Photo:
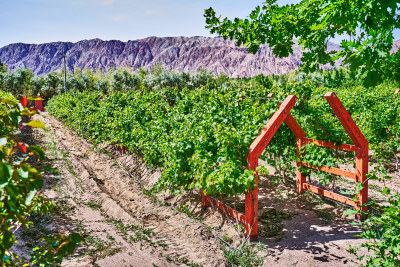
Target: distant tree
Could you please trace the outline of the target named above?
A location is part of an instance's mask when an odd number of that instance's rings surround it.
[[[7,67],[6,63],[2,63],[0,59],[0,73],[5,72],[7,72]]]
[[[322,64],[333,64],[338,58],[343,58],[343,65],[349,65],[351,70],[360,69],[366,76],[366,82],[370,84],[397,73],[400,60],[400,52],[390,53],[394,39],[393,31],[400,28],[400,5],[398,0],[303,0],[297,4],[278,5],[276,0],[266,0],[262,6],[257,6],[246,19],[232,19],[217,17],[215,11],[211,8],[205,10],[206,26],[211,32],[236,40],[238,45],[244,44],[250,52],[256,53],[260,45],[266,43],[273,49],[273,53],[280,57],[285,57],[293,52],[294,40],[298,38],[298,44],[303,46],[302,69],[306,71],[315,71]],[[344,39],[341,43],[342,50],[334,51],[328,51],[328,40],[342,35]]]
[[[159,60],[156,64],[152,66],[149,72],[150,74],[155,75],[160,75],[165,69],[162,62]]]

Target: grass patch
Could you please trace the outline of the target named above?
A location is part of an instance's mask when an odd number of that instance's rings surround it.
[[[262,266],[262,265],[266,256],[267,255],[263,256],[259,255],[259,249],[264,249],[267,251],[263,244],[258,244],[254,247],[250,244],[246,243],[239,249],[230,248],[221,242],[222,247],[224,255],[228,262],[229,266],[251,267],[256,266]]]

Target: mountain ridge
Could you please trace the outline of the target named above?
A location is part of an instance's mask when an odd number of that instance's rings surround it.
[[[140,67],[149,69],[160,61],[169,70],[192,72],[196,72],[202,69],[213,70],[217,75],[223,72],[230,77],[247,77],[257,75],[261,73],[265,75],[286,73],[292,70],[298,69],[301,64],[302,48],[295,43],[292,54],[285,58],[281,58],[273,56],[272,49],[266,45],[262,45],[256,54],[247,53],[246,47],[236,47],[235,41],[225,40],[221,37],[204,37],[200,36],[186,37],[182,36],[176,37],[160,37],[152,36],[146,38],[127,41],[111,40],[105,41],[98,38],[73,42],[54,42],[39,44],[14,43],[0,48],[0,60],[6,63],[10,71],[23,67],[30,68],[35,75],[40,75],[60,69],[63,63],[63,54],[66,50],[67,66],[68,71],[72,71],[78,68],[107,71],[111,68],[120,67],[129,67],[136,71]],[[328,50],[340,49],[339,44],[329,43]]]

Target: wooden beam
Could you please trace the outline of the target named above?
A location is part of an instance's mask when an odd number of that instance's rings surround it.
[[[299,194],[304,193],[304,189],[303,185],[306,181],[306,177],[305,176],[300,170],[303,165],[300,156],[304,154],[305,153],[301,153],[301,149],[303,144],[302,142],[303,138],[297,138],[296,141],[296,180],[297,190]]]
[[[248,162],[247,169],[249,170],[253,170],[255,174],[255,180],[256,186],[253,191],[249,190],[245,197],[245,229],[246,233],[249,237],[250,241],[257,241],[258,237],[258,173],[256,169],[258,165],[258,155],[257,157],[252,153],[247,154],[247,164]]]
[[[357,208],[357,206],[359,205],[349,198],[323,189],[318,187],[313,186],[307,183],[306,183],[302,186],[304,186],[304,189],[311,191],[318,194],[332,199],[352,206]]]
[[[214,206],[223,211],[227,212],[231,217],[239,219],[237,220],[245,225],[245,216],[244,214],[237,211],[225,204],[213,197],[210,197],[210,201],[214,204]]]
[[[356,180],[356,174],[351,172],[345,171],[340,169],[328,167],[326,166],[318,166],[320,167],[310,165],[307,163],[302,163],[302,166],[318,170],[333,174],[350,178],[354,180]]]
[[[296,137],[297,138],[304,138],[306,135],[302,128],[301,127],[297,122],[292,116],[291,114],[288,114],[284,121],[286,124]]]
[[[369,150],[368,149],[368,144],[367,146],[357,152],[356,153],[356,181],[363,184],[363,189],[360,191],[359,196],[359,201],[361,206],[365,205],[368,201],[368,178],[367,180],[366,175],[368,172],[368,154]],[[367,212],[369,207],[365,206],[364,207],[360,207],[362,211]]]
[[[325,97],[344,128],[349,136],[353,142],[357,147],[362,148],[368,145],[368,142],[354,121],[337,96],[334,92],[329,92],[325,94]]]
[[[268,122],[265,128],[261,132],[258,137],[254,140],[249,149],[249,153],[253,154],[253,156],[257,158],[261,155],[268,144],[271,140],[274,135],[288,115],[290,111],[293,107],[297,100],[297,97],[294,95],[289,95],[285,100],[280,106],[278,110],[272,117]]]
[[[344,144],[340,146],[335,146],[335,144],[331,142],[320,140],[313,139],[305,137],[304,139],[303,137],[303,143],[312,143],[318,146],[325,147],[342,150],[354,152],[358,150],[358,149],[356,146],[347,144]]]

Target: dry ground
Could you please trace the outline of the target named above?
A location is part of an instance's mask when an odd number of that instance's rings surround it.
[[[146,166],[133,156],[120,154],[110,146],[95,147],[78,136],[45,112],[35,118],[44,122],[48,130],[33,132],[33,138],[47,149],[47,160],[59,169],[59,175],[47,176],[45,194],[57,202],[61,211],[44,228],[60,232],[78,231],[86,236],[85,241],[75,254],[62,263],[66,266],[166,266],[184,265],[223,266],[228,265],[223,253],[220,238],[238,247],[243,239],[241,232],[235,229],[235,221],[231,219],[222,220],[222,215],[210,208],[204,212],[200,207],[198,194],[190,194],[174,196],[167,192],[154,195],[147,193],[146,189],[150,189],[158,179],[160,172],[147,170]],[[326,201],[312,194],[298,195],[292,186],[271,182],[271,177],[261,176],[260,181],[259,214],[275,212],[284,214],[283,218],[276,221],[278,227],[281,220],[283,225],[273,237],[260,237],[260,241],[269,250],[264,262],[264,266],[356,266],[351,260],[355,258],[346,251],[348,246],[361,244],[362,240],[354,237],[361,230],[356,226],[350,225],[343,215],[344,207],[335,203]],[[268,229],[268,223],[260,222],[260,230]],[[243,208],[242,201],[238,201],[238,209]],[[19,247],[30,241],[26,237]],[[258,255],[266,255],[261,248]],[[232,203],[232,198],[225,201]]]

